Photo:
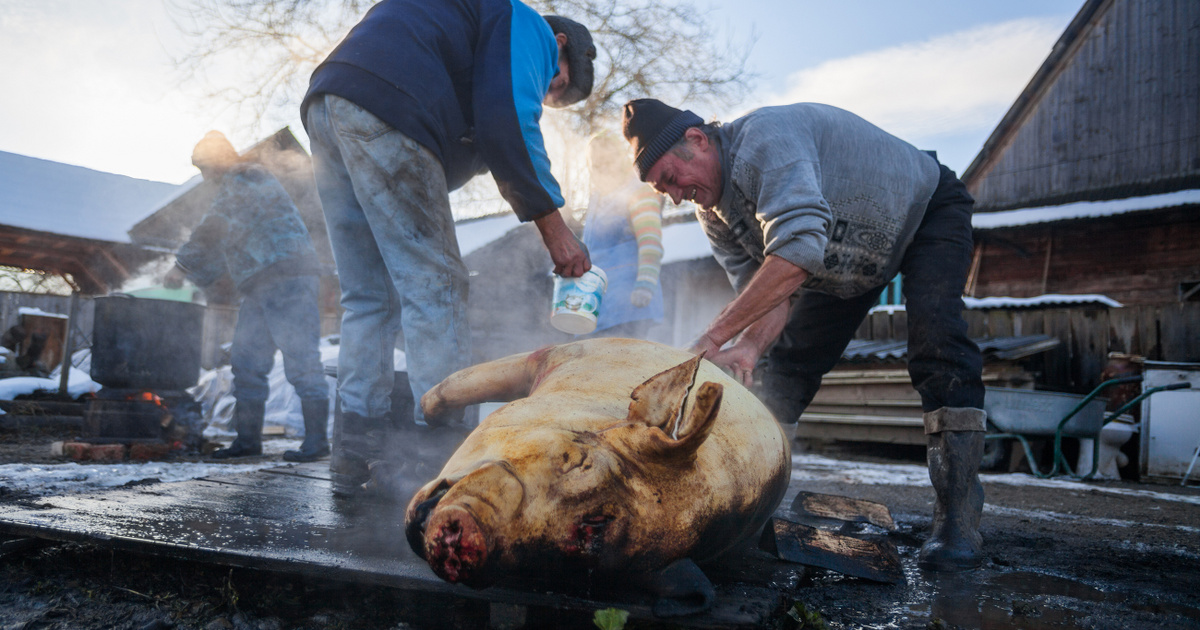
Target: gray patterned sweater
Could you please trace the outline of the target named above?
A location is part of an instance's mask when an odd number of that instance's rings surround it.
[[[727,273],[739,294],[768,254],[776,255],[806,270],[810,275],[803,287],[844,298],[858,296],[889,281],[898,270],[905,249],[911,241],[939,179],[939,165],[934,158],[847,111],[821,104],[802,103],[759,109],[720,128],[718,141],[724,182],[721,198],[716,207],[696,211],[711,244],[716,258]]]

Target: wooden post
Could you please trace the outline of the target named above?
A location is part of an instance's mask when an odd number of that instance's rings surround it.
[[[79,301],[79,292],[72,292],[70,303],[63,349],[63,355],[60,365],[61,372],[59,386],[59,397],[67,397],[69,376],[72,366],[72,357],[74,349],[72,331],[78,315]]]

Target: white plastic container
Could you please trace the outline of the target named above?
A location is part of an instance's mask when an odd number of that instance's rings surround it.
[[[607,288],[607,276],[603,270],[594,265],[579,278],[566,278],[555,275],[550,322],[556,329],[569,334],[588,334],[595,330],[597,323],[597,315]]]

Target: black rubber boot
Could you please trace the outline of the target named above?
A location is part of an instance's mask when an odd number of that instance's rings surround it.
[[[944,431],[928,435],[927,455],[929,472],[936,499],[931,535],[919,551],[918,566],[922,569],[945,572],[965,571],[978,567],[982,561],[982,538],[978,532],[984,499],[984,491],[977,475],[984,448],[984,431]]]
[[[233,421],[237,436],[229,447],[212,452],[212,459],[223,459],[239,457],[257,456],[262,454],[262,432],[265,409],[265,401],[249,401],[237,400],[234,408]]]
[[[301,400],[301,406],[305,430],[304,440],[298,450],[287,450],[283,455],[284,460],[294,462],[310,462],[330,455],[330,446],[327,438],[328,418],[329,414],[327,398],[317,400]]]
[[[333,494],[345,497],[354,497],[366,494],[364,486],[371,478],[369,464],[381,460],[384,449],[384,441],[388,432],[390,421],[387,417],[365,417],[352,412],[343,412],[335,419],[334,434],[334,443],[331,451],[330,466]]]

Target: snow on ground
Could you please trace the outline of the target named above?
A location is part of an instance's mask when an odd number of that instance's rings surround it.
[[[924,465],[906,464],[887,464],[839,460],[812,454],[801,453],[793,455],[792,481],[813,481],[844,482],[873,485],[931,486],[927,469]],[[1200,505],[1200,496],[1193,496],[1108,486],[1071,480],[1062,476],[1043,480],[1027,473],[990,474],[984,473],[981,478],[985,484],[1001,484],[1013,486],[1030,486],[1062,490],[1081,491]]]
[[[160,462],[92,464],[65,463],[61,464],[16,464],[0,465],[0,484],[9,491],[24,492],[39,496],[69,494],[121,487],[127,484],[151,480],[167,483],[206,477],[243,473],[280,466],[283,462],[272,460],[251,464],[192,462]],[[279,455],[285,450],[299,448],[299,440],[269,440],[264,442],[264,454]]]

